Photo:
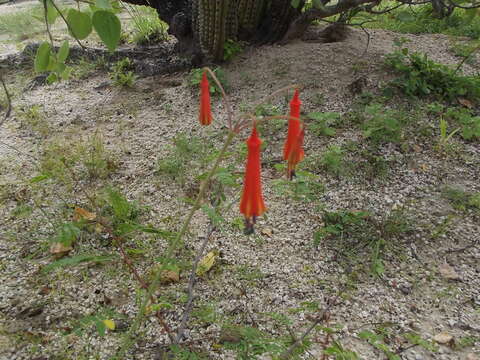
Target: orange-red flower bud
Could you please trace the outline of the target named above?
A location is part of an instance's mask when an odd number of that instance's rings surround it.
[[[202,125],[210,125],[212,121],[211,107],[210,100],[210,95],[209,84],[206,72],[204,72],[202,78],[200,85],[201,88],[200,101],[199,120]]]
[[[253,226],[256,222],[256,218],[264,213],[266,210],[262,194],[261,177],[261,170],[260,153],[262,141],[259,137],[255,126],[254,126],[250,137],[247,141],[248,153],[246,168],[244,179],[244,183],[242,196],[240,204],[240,212],[245,215],[246,226],[245,233],[249,234],[253,233]]]
[[[299,98],[299,92],[297,88],[290,104],[290,114],[287,139],[285,143],[283,157],[287,161],[288,167],[288,176],[290,179],[295,176],[295,170],[296,166],[304,157],[303,143],[304,133],[304,128],[300,120],[300,110],[301,102]]]

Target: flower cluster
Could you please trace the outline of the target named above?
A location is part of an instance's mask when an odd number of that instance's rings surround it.
[[[256,126],[256,120],[253,120],[251,135],[246,142],[248,151],[243,187],[242,195],[240,203],[240,212],[245,216],[245,233],[249,234],[253,233],[257,217],[261,216],[266,210],[262,193],[261,174],[261,147],[262,141],[259,137]],[[304,156],[303,144],[304,136],[304,125],[300,118],[300,114],[301,102],[299,96],[299,91],[297,88],[290,103],[290,114],[288,118],[288,131],[286,140],[284,145],[283,158],[287,163],[287,175],[290,180],[295,176],[295,170],[298,163],[303,160]],[[210,125],[212,121],[211,107],[210,102],[209,84],[206,72],[204,72],[201,83],[200,106],[199,120],[202,125]]]

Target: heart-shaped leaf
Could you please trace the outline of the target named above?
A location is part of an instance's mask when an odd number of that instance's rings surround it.
[[[90,16],[86,13],[74,9],[70,9],[67,16],[67,21],[69,25],[70,34],[80,40],[85,39],[91,33],[92,29],[92,22]]]
[[[109,50],[113,52],[118,45],[120,40],[121,30],[121,25],[120,21],[117,16],[110,12],[105,10],[99,10],[94,13],[92,19],[93,26],[96,31],[101,39],[105,44]]]
[[[49,43],[47,42],[43,42],[39,47],[37,51],[34,63],[34,67],[36,72],[42,72],[46,71],[49,64],[50,57],[51,51],[51,47]]]
[[[65,40],[62,44],[58,52],[57,56],[58,62],[63,63],[64,63],[67,58],[69,54],[69,44],[68,40]]]

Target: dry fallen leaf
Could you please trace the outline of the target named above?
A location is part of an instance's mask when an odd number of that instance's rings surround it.
[[[161,279],[161,283],[166,284],[177,282],[180,280],[179,273],[179,271],[169,270],[166,270],[162,271]]]
[[[272,237],[273,233],[273,229],[269,228],[264,228],[261,230],[261,234],[264,235],[269,236],[267,237]]]
[[[87,220],[92,221],[96,219],[96,214],[94,213],[92,213],[84,209],[79,207],[75,207],[74,212],[73,219],[74,221]]]
[[[466,360],[480,360],[480,359],[477,355],[473,353],[468,353],[465,359]]]
[[[439,266],[439,271],[442,277],[448,280],[459,280],[460,278],[459,274],[456,272],[454,268],[447,263],[444,263]]]
[[[446,332],[442,332],[434,336],[434,341],[440,344],[450,344],[453,340],[453,336],[449,334]]]
[[[56,257],[56,258],[60,258],[68,254],[73,249],[71,245],[66,245],[60,242],[55,242],[51,244],[50,249],[50,253]]]
[[[471,109],[475,106],[474,105],[470,100],[463,98],[458,98],[458,103],[470,109]]]
[[[215,263],[216,258],[216,254],[215,251],[212,251],[205,255],[199,263],[197,268],[196,273],[199,277],[203,275],[211,269]]]

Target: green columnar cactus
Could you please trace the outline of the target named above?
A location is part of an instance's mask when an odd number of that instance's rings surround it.
[[[215,60],[223,60],[224,43],[228,39],[236,40],[242,33],[244,38],[251,38],[255,33],[260,24],[263,15],[267,12],[271,21],[271,27],[275,30],[270,32],[269,38],[261,39],[262,42],[268,42],[275,41],[278,34],[283,34],[288,26],[289,22],[289,18],[295,10],[291,5],[291,0],[192,0],[192,28],[201,46],[202,52],[210,56]]]

